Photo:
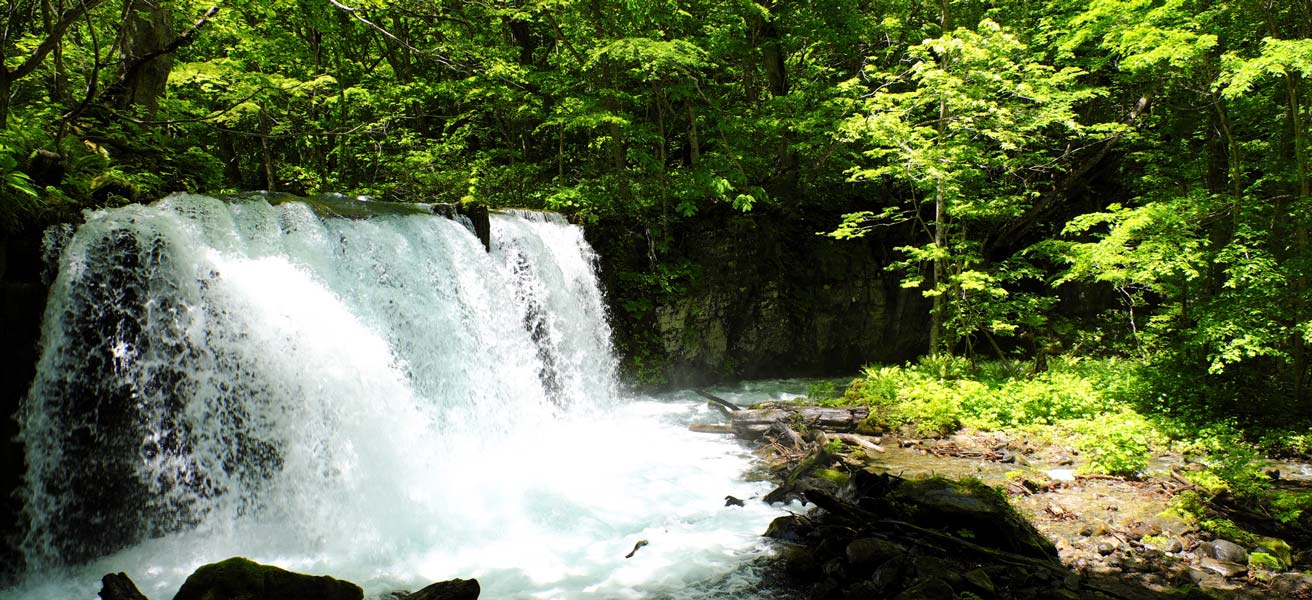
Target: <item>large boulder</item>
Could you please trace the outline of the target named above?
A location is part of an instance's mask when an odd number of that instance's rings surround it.
[[[1055,547],[1011,507],[1001,493],[981,482],[969,479],[958,481],[939,478],[920,480],[906,480],[896,487],[891,496],[894,501],[906,505],[919,524],[955,533],[970,532],[972,538],[985,545],[1027,556],[1044,559],[1054,559],[1058,557]]]
[[[189,576],[173,600],[359,600],[363,599],[363,590],[356,584],[326,576],[315,576],[290,572],[277,567],[259,564],[241,557],[235,557],[220,562],[202,566]]]

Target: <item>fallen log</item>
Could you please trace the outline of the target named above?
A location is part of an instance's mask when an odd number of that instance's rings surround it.
[[[842,433],[833,433],[828,436],[856,445],[861,448],[881,453],[886,452],[883,448],[875,442],[869,440],[862,436],[856,434]]]
[[[767,433],[774,422],[782,422],[792,425],[834,433],[852,432],[868,415],[868,408],[838,408],[811,406],[776,406],[755,409],[745,409],[732,412],[730,418],[736,434],[747,439],[758,439]]]
[[[779,442],[787,441],[792,450],[800,450],[806,446],[801,436],[782,421],[776,421],[771,424],[767,434],[774,434]]]
[[[744,410],[743,408],[731,402],[700,389],[695,389],[694,392],[708,400],[711,405],[721,409],[727,416],[734,412]]]
[[[730,425],[706,424],[693,424],[688,427],[690,431],[702,433],[725,434],[731,434],[735,433],[733,427]]]

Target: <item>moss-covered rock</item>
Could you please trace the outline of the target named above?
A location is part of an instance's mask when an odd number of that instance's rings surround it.
[[[189,576],[173,600],[296,600],[300,599],[331,600],[361,600],[364,592],[356,584],[326,576],[314,576],[290,572],[274,566],[263,565],[238,556],[220,562],[202,566]]]
[[[1288,543],[1281,539],[1272,537],[1256,536],[1253,541],[1259,551],[1272,557],[1277,561],[1278,565],[1275,570],[1286,570],[1292,567],[1292,548]]]

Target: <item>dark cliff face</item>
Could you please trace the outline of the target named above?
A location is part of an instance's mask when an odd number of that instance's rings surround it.
[[[0,238],[0,329],[4,341],[0,345],[0,566],[0,586],[22,568],[22,559],[16,548],[22,506],[14,492],[21,484],[26,469],[22,446],[16,439],[18,432],[17,409],[35,374],[41,322],[49,287],[42,281],[41,230],[35,227],[30,230]]]
[[[617,343],[632,376],[646,382],[682,386],[734,379],[853,374],[862,365],[874,362],[901,362],[924,352],[927,345],[927,303],[918,291],[900,288],[898,275],[884,269],[892,261],[891,241],[880,236],[840,242],[815,233],[831,229],[838,220],[838,214],[787,214],[767,209],[743,215],[727,211],[705,215],[673,225],[665,252],[655,252],[645,229],[630,222],[604,221],[588,227],[588,238],[600,256],[601,274],[609,295]]]

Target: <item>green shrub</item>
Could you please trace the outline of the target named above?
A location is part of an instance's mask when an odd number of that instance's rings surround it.
[[[1150,452],[1154,443],[1160,441],[1160,435],[1144,417],[1126,408],[1118,412],[1105,414],[1096,419],[1079,420],[1069,423],[1076,434],[1074,445],[1086,455],[1088,462],[1080,468],[1084,471],[1132,477],[1143,472],[1148,467]]]

